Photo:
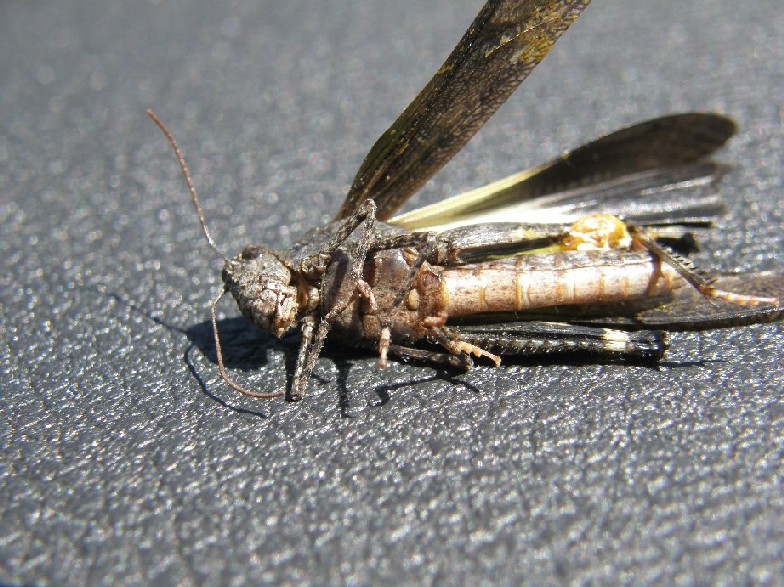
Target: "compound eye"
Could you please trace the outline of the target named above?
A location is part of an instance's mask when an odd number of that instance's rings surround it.
[[[250,260],[255,259],[259,257],[262,251],[261,247],[250,245],[244,248],[241,254],[241,258],[244,260]]]

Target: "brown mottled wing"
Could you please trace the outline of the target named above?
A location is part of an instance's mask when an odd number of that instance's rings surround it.
[[[372,198],[378,206],[378,219],[387,219],[462,148],[545,56],[556,41],[588,4],[591,0],[489,0],[485,5],[440,69],[415,99],[375,144],[366,157],[355,178],[344,203],[336,218],[341,219],[351,215],[366,198]]]

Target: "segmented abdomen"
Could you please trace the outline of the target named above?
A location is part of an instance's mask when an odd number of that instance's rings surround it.
[[[519,311],[556,306],[628,301],[666,294],[681,278],[670,267],[659,262],[649,254],[620,251],[590,251],[549,254],[522,255],[515,258],[455,267],[433,267],[431,277],[419,281],[426,291],[420,290],[420,297],[427,296],[427,305],[439,311],[440,315],[452,318],[480,313]]]

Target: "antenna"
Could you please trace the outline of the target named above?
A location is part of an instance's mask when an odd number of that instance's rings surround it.
[[[160,129],[172,147],[189,191],[199,220],[201,224],[204,234],[211,248],[224,260],[228,260],[227,256],[219,249],[212,237],[207,225],[203,211],[200,205],[196,189],[191,178],[190,173],[181,150],[172,134],[159,118],[149,108],[146,113]]]

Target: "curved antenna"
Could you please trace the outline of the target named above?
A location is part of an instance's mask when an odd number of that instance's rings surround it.
[[[199,201],[196,189],[191,179],[190,173],[182,153],[175,139],[170,131],[152,111],[148,109],[147,114],[160,129],[172,147],[189,191],[199,220],[201,224],[204,234],[210,246],[223,260],[228,261],[227,257],[218,247],[213,239],[209,230],[201,207]]]
[[[284,396],[286,392],[259,392],[248,389],[240,385],[230,378],[226,372],[224,364],[222,348],[218,329],[217,318],[217,305],[225,294],[226,290],[222,289],[221,293],[212,302],[210,308],[215,344],[216,355],[220,374],[223,380],[234,390],[244,395],[255,398],[266,399],[271,399]]]

